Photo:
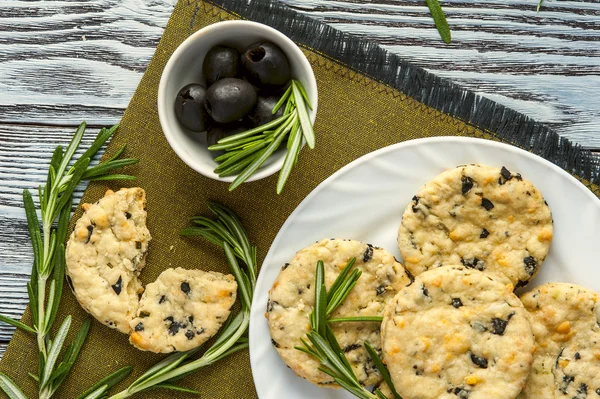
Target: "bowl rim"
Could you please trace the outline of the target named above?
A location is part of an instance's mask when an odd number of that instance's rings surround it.
[[[201,29],[191,35],[180,44],[169,58],[161,75],[158,90],[157,105],[160,124],[164,135],[170,146],[179,158],[192,169],[201,174],[212,179],[225,182],[232,182],[237,176],[220,177],[204,164],[195,161],[195,157],[189,154],[184,148],[181,142],[177,139],[169,127],[166,107],[167,89],[167,81],[182,54],[184,54],[195,41],[200,40],[205,35],[214,31],[225,30],[234,25],[238,27],[243,26],[264,31],[268,41],[271,34],[288,44],[282,51],[295,53],[300,60],[299,69],[306,71],[308,76],[308,82],[304,82],[313,109],[309,111],[311,121],[314,125],[318,106],[318,95],[315,75],[309,61],[296,43],[283,33],[267,25],[252,21],[233,20],[235,21],[223,21],[212,24]],[[275,161],[268,165],[264,165],[244,182],[249,182],[268,177],[282,169],[285,157],[283,152]]]

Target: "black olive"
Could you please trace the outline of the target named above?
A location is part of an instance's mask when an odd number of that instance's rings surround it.
[[[215,121],[221,123],[228,123],[236,121],[245,116],[255,106],[257,99],[256,89],[248,82],[240,79],[232,78],[226,78],[220,80],[209,87],[204,104],[206,110]]]
[[[373,247],[371,244],[367,244],[367,247],[364,253],[363,254],[363,259],[362,257],[363,262],[369,262],[373,257]]]
[[[461,178],[462,188],[461,186],[461,191],[463,195],[466,194],[472,189],[473,185],[473,181],[470,177],[466,176],[462,176]]]
[[[344,349],[343,347],[343,352],[347,353],[348,352],[358,349],[362,348],[362,345],[358,344],[352,344],[348,346],[347,345]]]
[[[111,286],[116,294],[119,295],[122,289],[122,276],[119,276],[119,278],[115,284],[111,285]]]
[[[481,206],[485,208],[488,212],[489,211],[494,208],[494,205],[491,201],[486,198],[482,198],[482,201]]]
[[[184,293],[189,294],[191,290],[190,286],[188,282],[182,282],[180,286],[181,289]]]
[[[210,125],[211,119],[209,115],[203,107],[207,91],[203,85],[199,84],[189,84],[181,89],[176,97],[175,106],[175,112],[178,119],[183,126],[191,131],[200,132],[206,131]]]
[[[528,256],[524,258],[524,264],[525,264],[524,268],[527,273],[531,276],[534,274],[538,267],[538,263],[537,259],[531,256]]]
[[[476,355],[472,353],[470,353],[470,357],[472,362],[480,368],[482,368],[484,369],[488,367],[488,361],[485,357],[481,357]]]
[[[227,124],[220,124],[216,123],[211,126],[207,131],[207,145],[210,146],[215,145],[221,139],[228,136],[243,132],[248,130],[242,123],[238,122]],[[211,155],[216,158],[221,155],[226,151],[222,150],[217,150],[215,151],[210,151]]]
[[[269,42],[257,42],[248,47],[242,56],[242,63],[244,67],[246,78],[252,83],[262,89],[271,90],[279,88],[287,83],[291,78],[291,71],[289,62],[286,56],[281,49],[274,44]]]
[[[513,176],[512,175],[511,173],[506,167],[502,166],[501,171],[501,176],[506,180],[511,180]]]
[[[272,110],[282,96],[270,95],[272,96],[258,96],[256,104],[245,118],[251,127],[256,127],[267,123],[282,116],[283,115],[284,107],[280,107],[278,111],[273,115]]]
[[[238,77],[240,73],[240,56],[238,51],[234,48],[218,45],[211,48],[207,53],[204,59],[202,66],[206,81],[208,87],[217,81],[224,78],[231,78]]]

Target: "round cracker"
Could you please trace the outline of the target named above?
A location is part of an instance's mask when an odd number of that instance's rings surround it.
[[[539,191],[529,182],[516,173],[508,171],[505,167],[500,168],[478,165],[465,165],[444,172],[422,187],[414,197],[404,212],[398,235],[398,244],[405,266],[415,276],[432,268],[452,264],[459,264],[482,271],[504,275],[517,287],[526,285],[537,273],[548,253],[553,233],[553,224],[550,210]]]
[[[138,349],[160,353],[169,353],[175,351],[185,351],[198,347],[217,333],[229,315],[236,298],[237,285],[233,276],[214,272],[178,268],[164,270],[155,282],[148,284],[140,300],[137,315],[130,323],[131,330],[130,341]]]
[[[320,260],[324,263],[326,288],[330,288],[336,277],[351,258],[357,258],[354,267],[362,271],[362,275],[346,299],[330,317],[357,316],[381,316],[387,302],[392,299],[397,291],[410,283],[410,279],[401,264],[385,250],[354,240],[324,239],[297,252],[294,258],[282,268],[270,291],[266,315],[268,321],[273,344],[286,364],[298,375],[313,383],[326,386],[334,385],[332,377],[318,370],[319,364],[317,360],[294,348],[302,345],[301,339],[306,339],[306,335],[310,330],[309,316],[314,307],[316,263]],[[347,322],[330,324],[337,339],[361,384],[369,386],[380,381],[381,377],[364,348],[364,343],[367,342],[379,351],[380,346],[379,323]]]
[[[534,346],[533,336],[526,312],[519,300],[512,292],[512,284],[505,284],[494,276],[460,266],[443,266],[424,273],[416,277],[414,283],[400,291],[386,308],[382,325],[383,354],[393,382],[399,394],[404,398],[437,399],[508,399],[515,398],[523,387],[531,365]]]
[[[65,254],[67,278],[76,297],[83,308],[100,322],[124,333],[129,333],[129,322],[134,316],[138,306],[138,295],[144,290],[138,276],[145,264],[145,256],[151,236],[146,226],[146,197],[143,189],[136,187],[122,189],[116,192],[108,190],[103,198],[94,204],[83,204],[84,213],[76,223],[74,230],[68,241]]]
[[[552,398],[573,398],[580,399],[600,397],[600,329],[599,322],[600,308],[598,304],[600,297],[593,291],[573,284],[563,283],[546,283],[520,297],[526,309],[530,314],[530,319],[535,337],[537,349],[535,353],[533,367],[525,388],[519,398],[524,399]]]

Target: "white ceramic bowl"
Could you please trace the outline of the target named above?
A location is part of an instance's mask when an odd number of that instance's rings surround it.
[[[248,21],[226,21],[213,24],[194,33],[179,46],[168,61],[161,77],[158,94],[158,112],[162,129],[170,145],[177,155],[190,167],[200,173],[215,180],[230,182],[234,180],[235,176],[221,178],[212,171],[218,166],[207,148],[206,141],[206,134],[189,131],[179,123],[175,114],[174,105],[177,94],[181,88],[190,83],[204,83],[202,71],[203,60],[209,49],[216,45],[228,45],[242,51],[250,44],[263,40],[269,41],[280,47],[290,61],[292,77],[301,82],[306,90],[313,108],[310,114],[312,122],[315,120],[318,102],[316,80],[309,62],[297,45],[282,33],[266,25]],[[246,182],[252,181],[267,177],[280,170],[283,164],[286,150],[282,145]]]

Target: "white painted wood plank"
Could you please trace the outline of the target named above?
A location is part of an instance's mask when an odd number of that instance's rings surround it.
[[[22,204],[22,191],[26,188],[31,191],[37,207],[37,186],[44,183],[50,158],[55,147],[60,144],[67,146],[74,132],[74,127],[44,127],[24,125],[0,125],[0,293],[0,313],[15,318],[20,318],[27,304],[26,284],[30,275],[33,256],[29,239],[25,214]],[[99,129],[88,128],[77,154],[81,154],[91,143]],[[0,343],[11,339],[14,328],[0,323]],[[75,203],[79,202],[86,185],[81,183],[74,194]],[[95,158],[96,162],[103,151]],[[3,353],[0,345],[0,354]]]
[[[366,2],[355,0],[346,1],[328,0],[281,0],[286,4],[305,14],[327,23],[341,30],[380,44],[385,48],[427,69],[460,83],[476,92],[522,112],[553,127],[560,133],[588,147],[600,147],[600,97],[595,94],[600,90],[600,2],[547,1],[539,14],[535,10],[537,2],[508,0],[488,1],[456,0],[442,2],[453,34],[453,43],[447,46],[441,41],[427,9],[421,0],[377,0]]]
[[[65,1],[48,1],[38,2],[6,0],[0,3],[0,106],[0,122],[36,123],[62,125],[74,125],[84,120],[94,124],[112,124],[119,120],[133,93],[152,55],[170,15],[175,0],[98,0],[71,2]]]

